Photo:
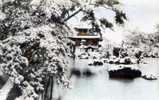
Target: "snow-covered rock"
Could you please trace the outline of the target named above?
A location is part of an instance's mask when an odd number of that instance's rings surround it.
[[[103,65],[103,61],[99,59],[92,59],[94,60],[90,60],[88,64],[88,65],[93,66],[102,66]]]
[[[143,74],[142,77],[143,78],[147,80],[157,80],[158,79],[156,75],[145,73],[147,74]]]
[[[142,72],[140,70],[138,67],[130,66],[126,66],[122,65],[124,66],[120,65],[121,66],[113,65],[115,66],[110,66],[108,69],[109,77],[112,78],[128,78],[129,79],[130,78],[131,79],[139,77],[141,77]]]

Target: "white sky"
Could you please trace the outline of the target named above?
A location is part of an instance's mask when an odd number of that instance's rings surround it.
[[[133,28],[136,27],[140,30],[146,32],[151,32],[155,31],[155,26],[158,22],[159,24],[159,0],[123,0],[121,1],[125,4],[123,5],[126,12],[129,18],[129,23],[132,28],[133,25]]]
[[[151,33],[155,31],[155,28],[156,24],[159,24],[159,0],[119,0],[122,2],[122,6],[128,17],[128,20],[124,28],[122,27],[116,27],[115,29],[116,31],[114,32],[108,29],[103,33],[105,33],[104,36],[105,37],[117,43],[120,43],[122,40],[124,36],[127,32],[126,30],[136,30],[142,31],[147,33]],[[98,11],[97,16],[102,17],[100,16],[106,17],[104,16],[108,17],[109,20],[110,18],[109,16],[113,15],[112,14],[112,13],[108,11],[104,11],[98,8],[97,13]],[[111,20],[113,20],[112,17]]]
[[[126,13],[128,17],[128,20],[124,28],[120,27],[116,27],[115,30],[116,30],[115,32],[109,31],[111,30],[105,32],[105,37],[108,38],[113,41],[117,43],[120,43],[123,39],[127,32],[127,30],[138,30],[143,32],[150,33],[155,32],[156,30],[155,28],[156,24],[159,24],[159,0],[121,0],[123,8]],[[99,16],[106,16],[108,15],[104,15],[102,11],[101,10],[97,11],[100,12]]]

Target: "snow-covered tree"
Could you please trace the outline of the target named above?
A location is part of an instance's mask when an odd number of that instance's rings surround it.
[[[26,96],[36,98],[41,92],[46,91],[47,87],[48,80],[52,77],[56,79],[58,83],[62,83],[64,86],[68,86],[69,82],[67,75],[69,68],[69,62],[72,55],[71,48],[73,42],[66,37],[73,32],[71,30],[67,25],[66,22],[80,12],[84,12],[84,16],[80,18],[84,21],[90,21],[94,30],[100,32],[101,26],[109,27],[110,28],[114,26],[108,20],[104,18],[100,19],[96,19],[94,15],[94,8],[102,6],[104,8],[112,10],[115,14],[115,21],[119,24],[123,24],[126,17],[125,13],[117,9],[116,5],[121,4],[116,0],[11,0],[5,1],[3,0],[1,7],[1,12],[5,17],[0,19],[0,65],[4,72],[8,74],[14,82],[16,84],[22,89]]]

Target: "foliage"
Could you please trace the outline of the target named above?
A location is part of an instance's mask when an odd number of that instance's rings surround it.
[[[69,69],[69,63],[70,59],[68,57],[72,55],[71,51],[72,41],[67,38],[68,35],[72,33],[71,29],[67,26],[66,21],[68,20],[79,12],[83,12],[84,16],[80,19],[91,22],[92,26],[96,31],[100,31],[101,24],[107,27],[112,27],[113,25],[112,23],[108,22],[108,20],[103,18],[98,21],[95,16],[94,8],[102,6],[115,12],[116,14],[115,19],[117,23],[122,24],[126,18],[125,14],[121,11],[116,9],[115,6],[119,4],[119,2],[115,0],[12,0],[10,1],[3,2],[2,7],[2,13],[5,14],[5,18],[1,19],[0,22],[0,65],[4,71],[4,72],[8,74],[17,85],[22,89],[26,96],[31,96],[36,98],[38,94],[44,91],[48,80],[49,76],[56,78],[57,82],[67,86],[69,82],[67,77],[67,73]],[[29,91],[26,93],[25,91]]]
[[[156,57],[158,56],[159,44],[158,38],[159,38],[158,32],[152,33],[148,33],[150,34],[141,32],[135,31],[134,31],[128,35],[125,41],[124,45],[128,47],[129,47],[129,51],[132,51],[130,50],[131,48],[134,52],[135,49],[139,49],[139,50],[144,52],[145,54],[145,56],[154,56],[152,57],[156,56]]]

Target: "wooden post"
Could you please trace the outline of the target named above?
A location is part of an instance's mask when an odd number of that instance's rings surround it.
[[[49,76],[49,79],[47,84],[46,85],[46,86],[43,97],[42,96],[43,100],[53,100],[53,92],[54,84],[54,80],[53,76]]]
[[[51,87],[50,96],[50,100],[52,100],[53,90],[54,81],[53,76],[49,76],[51,77]]]
[[[50,77],[49,75],[49,79],[44,92],[44,96],[43,100],[48,100],[48,93],[50,82]]]

